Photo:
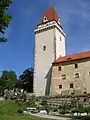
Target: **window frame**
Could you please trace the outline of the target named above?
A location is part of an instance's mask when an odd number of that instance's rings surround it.
[[[60,41],[62,41],[61,35],[60,37]]]
[[[61,71],[61,66],[58,66],[58,71]]]
[[[70,88],[74,88],[74,86],[72,82],[70,85]]]
[[[62,76],[62,80],[66,80],[66,75],[64,73]]]
[[[79,78],[80,76],[80,74],[79,73],[75,73],[75,78]]]
[[[46,46],[44,44],[43,49],[44,52],[46,50]]]
[[[62,89],[62,85],[59,85],[59,89]]]
[[[76,62],[74,65],[75,69],[78,68],[78,64]]]

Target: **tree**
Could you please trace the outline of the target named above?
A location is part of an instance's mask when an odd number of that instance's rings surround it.
[[[5,33],[5,31],[9,24],[12,17],[11,18],[11,14],[10,16],[7,12],[6,14],[6,9],[7,11],[9,7],[12,2],[12,0],[0,0],[0,33],[3,34]],[[0,37],[0,43],[3,42],[7,42],[7,39],[3,37]]]
[[[0,83],[2,84],[3,83],[2,87],[3,86],[4,88],[4,85],[6,89],[8,89],[6,88],[11,89],[15,87],[17,82],[17,76],[15,72],[16,71],[7,71],[6,70],[2,71],[2,73]]]
[[[84,108],[86,113],[87,113],[87,116],[89,112],[90,114],[90,106]]]
[[[50,110],[50,109],[46,99],[43,99],[41,102],[41,104],[45,109],[48,115]]]
[[[33,68],[29,68],[25,70],[24,70],[23,74],[19,76],[19,81],[20,79],[21,83],[22,88],[28,92],[32,93],[33,91]]]

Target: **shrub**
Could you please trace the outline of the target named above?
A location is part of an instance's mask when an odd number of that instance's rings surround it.
[[[46,104],[47,106],[47,100],[43,99],[41,102],[41,105],[45,106]]]
[[[23,112],[23,110],[19,108],[17,111],[17,113],[22,114]]]

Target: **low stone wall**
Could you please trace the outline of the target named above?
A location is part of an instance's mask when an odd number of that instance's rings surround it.
[[[48,103],[48,104],[52,105],[56,105],[57,106],[61,105],[65,103],[69,104],[73,102],[76,103],[74,102],[81,104],[86,105],[84,106],[89,106],[90,104],[90,95],[86,95],[76,96],[71,95],[73,96],[56,96],[50,97],[52,96],[39,97],[37,98],[39,102],[40,101],[43,99],[46,99]]]

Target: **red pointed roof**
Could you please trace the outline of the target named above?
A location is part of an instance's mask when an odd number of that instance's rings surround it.
[[[68,61],[71,61],[78,60],[86,58],[90,58],[90,51],[85,51],[87,52],[75,53],[77,54],[68,55],[63,57],[59,57],[54,63],[60,63]]]
[[[56,8],[50,7],[52,8],[47,9],[44,14],[42,18],[40,19],[39,24],[43,24],[43,20],[45,16],[49,22],[50,21],[55,20],[57,23],[59,18],[55,9]]]

